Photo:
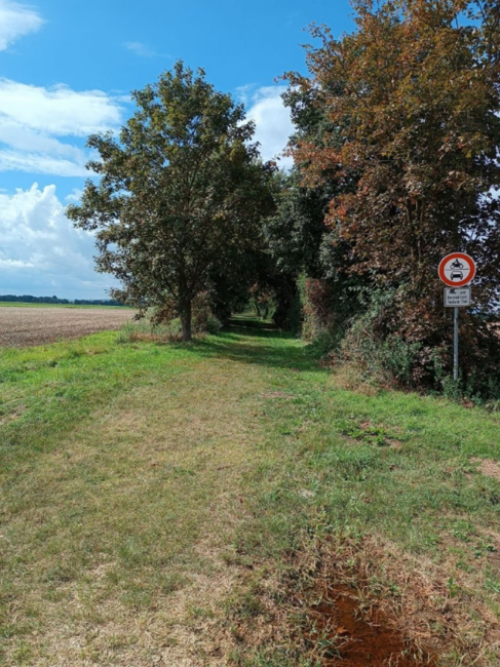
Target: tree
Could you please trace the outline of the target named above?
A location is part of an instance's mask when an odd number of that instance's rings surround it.
[[[271,260],[269,275],[260,279],[265,292],[273,292],[276,307],[275,318],[280,324],[296,330],[302,325],[302,333],[308,338],[333,327],[337,329],[334,337],[338,338],[350,318],[359,310],[358,295],[364,278],[348,273],[352,262],[349,256],[349,243],[339,237],[326,220],[330,202],[337,196],[346,192],[346,183],[337,181],[338,166],[334,165],[323,169],[321,182],[308,182],[310,162],[297,160],[290,174],[281,173],[276,176],[276,213],[264,220],[264,235]],[[339,134],[328,118],[323,101],[324,91],[315,86],[305,88],[294,86],[283,95],[285,105],[289,107],[295,130],[289,141],[290,152],[297,158],[297,148],[304,142],[322,148],[327,140],[330,145],[341,145]],[[312,321],[316,322],[313,327],[309,326]]]
[[[391,329],[407,340],[435,341],[435,333],[447,323],[443,315],[441,286],[435,271],[440,258],[455,249],[473,254],[481,268],[474,294],[477,308],[491,313],[499,297],[500,271],[500,203],[495,194],[500,188],[500,168],[497,160],[500,141],[500,4],[491,0],[390,0],[375,3],[370,0],[354,0],[357,30],[336,40],[327,28],[313,28],[313,36],[322,41],[317,48],[310,47],[307,56],[310,77],[288,74],[293,89],[305,99],[312,99],[323,121],[319,136],[300,135],[291,150],[309,188],[333,180],[340,190],[331,200],[326,220],[335,234],[336,242],[344,241],[351,265],[349,270],[371,276],[372,286],[393,291],[397,301]]]
[[[260,221],[274,206],[268,182],[275,167],[259,162],[257,145],[250,143],[254,129],[253,124],[245,121],[243,106],[234,103],[229,95],[218,92],[206,81],[204,70],[192,71],[178,61],[172,72],[166,72],[156,83],[132,94],[139,109],[121,130],[119,141],[110,134],[90,136],[87,144],[99,153],[100,159],[87,165],[101,176],[99,184],[87,181],[80,206],[70,206],[67,213],[77,227],[95,231],[98,250],[97,269],[114,275],[123,283],[123,290],[115,292],[115,297],[142,308],[173,303],[181,319],[183,340],[191,340],[191,314],[193,298],[206,287],[210,270],[230,263],[247,247],[252,247],[259,237]]]

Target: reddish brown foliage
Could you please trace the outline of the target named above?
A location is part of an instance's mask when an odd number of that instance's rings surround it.
[[[303,334],[306,339],[314,339],[323,330],[327,330],[333,325],[332,300],[332,296],[330,288],[326,282],[318,279],[306,279],[304,286],[303,303],[304,328]]]
[[[358,30],[337,40],[328,29],[313,29],[313,37],[322,39],[321,47],[307,51],[311,78],[292,74],[287,78],[305,95],[312,95],[326,120],[322,136],[303,133],[292,151],[309,186],[334,178],[344,191],[331,201],[328,220],[340,239],[349,242],[351,271],[371,274],[376,285],[406,286],[397,316],[402,335],[418,341],[430,333],[442,318],[441,285],[435,273],[439,259],[451,250],[467,250],[478,260],[480,268],[475,298],[487,308],[496,292],[500,276],[500,214],[497,201],[487,193],[500,186],[500,171],[494,159],[500,139],[498,86],[500,82],[500,39],[496,28],[500,19],[499,3],[479,3],[462,0],[397,0],[377,5],[368,0],[355,0]]]

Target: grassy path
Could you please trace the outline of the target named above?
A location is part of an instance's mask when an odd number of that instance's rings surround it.
[[[0,664],[39,667],[99,665],[197,667],[235,664],[271,667],[311,664],[284,634],[286,600],[279,597],[292,569],[300,573],[309,557],[328,567],[328,552],[347,562],[322,574],[352,580],[363,566],[364,594],[388,597],[415,620],[410,630],[438,646],[445,665],[497,666],[500,604],[500,483],[494,462],[499,460],[499,417],[430,397],[379,392],[368,395],[342,389],[336,376],[320,368],[308,350],[299,342],[251,321],[240,320],[231,330],[187,346],[164,346],[151,343],[117,344],[114,332],[99,334],[74,342],[0,353],[1,504],[0,509]]]

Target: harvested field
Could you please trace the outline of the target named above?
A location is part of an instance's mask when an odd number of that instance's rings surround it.
[[[24,347],[52,342],[64,338],[77,338],[101,330],[117,329],[133,317],[133,310],[119,308],[111,309],[97,308],[73,309],[53,307],[41,308],[9,307],[0,307],[0,346],[17,347]]]

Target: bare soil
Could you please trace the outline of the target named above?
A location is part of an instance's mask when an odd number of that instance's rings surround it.
[[[436,663],[429,654],[424,654],[414,645],[407,641],[397,626],[397,622],[376,606],[369,606],[366,611],[351,589],[345,587],[328,590],[321,604],[312,609],[311,618],[314,622],[315,637],[316,641],[321,638],[328,641],[331,647],[324,659],[324,667],[385,667],[389,665],[396,667],[431,667]]]
[[[432,667],[458,665],[480,667],[499,663],[493,662],[499,645],[500,629],[496,615],[481,601],[470,598],[471,580],[461,581],[450,592],[450,563],[438,565],[421,555],[406,555],[392,543],[372,538],[317,541],[314,537],[310,542],[304,539],[302,549],[292,554],[286,562],[290,568],[273,586],[259,586],[263,615],[251,618],[242,616],[239,624],[235,623],[240,654],[250,653],[258,645],[260,650],[278,646],[296,646],[297,655],[309,657],[312,664],[324,667]],[[259,633],[258,618],[265,618],[267,634]]]
[[[131,320],[134,314],[132,310],[123,308],[109,309],[100,308],[77,309],[52,307],[44,308],[9,307],[0,307],[0,346],[9,347],[25,347],[47,343],[61,339],[76,338],[102,330],[118,329],[126,322]]]
[[[480,464],[479,469],[482,474],[486,476],[500,481],[500,466],[497,462],[490,459],[478,459],[476,458],[471,460],[473,463]]]

